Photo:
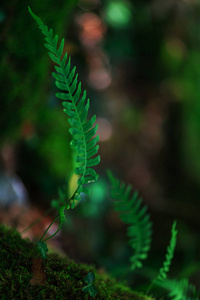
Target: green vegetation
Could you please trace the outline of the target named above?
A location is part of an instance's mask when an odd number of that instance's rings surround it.
[[[0,280],[0,289],[3,299],[13,299],[17,297],[21,299],[64,299],[89,299],[94,297],[98,299],[122,299],[149,300],[153,298],[138,293],[124,285],[118,283],[105,274],[101,274],[92,267],[76,263],[68,258],[60,258],[55,255],[47,255],[48,249],[45,242],[56,235],[65,221],[66,223],[65,209],[74,209],[82,194],[89,194],[88,184],[98,181],[98,173],[92,168],[100,163],[98,152],[99,147],[97,143],[100,137],[96,136],[98,125],[94,125],[96,121],[95,115],[88,120],[89,101],[86,96],[86,92],[81,90],[81,83],[78,83],[78,74],[76,74],[76,67],[71,68],[71,60],[67,53],[63,54],[64,46],[64,39],[58,44],[58,36],[53,36],[53,30],[48,28],[29,8],[30,13],[36,21],[45,37],[45,47],[50,51],[49,56],[56,65],[55,70],[52,74],[55,79],[56,86],[63,92],[56,93],[57,97],[63,101],[64,112],[68,115],[70,126],[69,132],[72,136],[71,144],[74,162],[74,171],[78,177],[75,191],[67,198],[64,189],[59,189],[59,199],[52,202],[53,206],[58,209],[58,213],[45,231],[36,245],[26,240],[22,240],[17,232],[6,227],[0,226],[0,257],[4,258],[0,262],[1,271]],[[128,224],[127,232],[130,246],[133,252],[130,258],[130,272],[135,272],[136,269],[144,266],[143,260],[147,259],[152,241],[152,223],[147,212],[147,206],[142,206],[142,200],[135,191],[131,196],[133,186],[120,182],[109,170],[108,174],[112,187],[112,198],[117,200],[114,204],[121,221]],[[156,294],[158,288],[162,296],[168,294],[168,298],[175,300],[199,300],[199,295],[194,285],[189,283],[187,279],[179,280],[171,280],[166,278],[173,259],[177,238],[176,220],[172,226],[170,243],[167,249],[166,259],[159,271],[157,278],[150,282],[150,287],[145,294],[149,294],[150,289],[154,288],[152,295]],[[57,230],[50,237],[45,238],[47,232],[59,217],[60,222]],[[107,17],[114,20],[109,13]]]
[[[89,296],[95,297],[97,293],[97,289],[95,285],[94,286],[93,282],[95,278],[95,277],[94,273],[90,272],[85,276],[84,280],[87,284],[87,286],[86,286],[81,290],[85,292],[85,293],[89,293],[91,295]]]
[[[46,282],[42,285],[31,285],[30,282],[33,276],[32,267],[32,257],[29,255],[36,246],[28,240],[21,239],[20,235],[14,230],[1,225],[0,228],[0,268],[1,272],[0,277],[0,289],[1,299],[5,300],[9,299],[13,300],[18,299],[36,299],[40,300],[45,299],[55,299],[62,300],[66,299],[73,300],[92,299],[91,295],[84,293],[83,288],[86,286],[85,279],[89,272],[95,273],[95,279],[93,283],[96,286],[98,293],[95,299],[109,300],[113,299],[127,300],[131,299],[136,300],[152,300],[154,299],[135,292],[123,284],[118,283],[107,274],[101,274],[91,266],[76,263],[68,258],[67,257],[61,258],[57,255],[50,254],[46,259],[45,264]]]
[[[169,290],[171,290],[169,295],[171,296],[169,297],[175,300],[198,300],[199,298],[199,294],[196,290],[195,286],[193,284],[189,283],[187,279],[184,279],[179,282],[173,281],[175,282],[170,282],[168,285]],[[166,286],[167,288],[167,283]]]
[[[166,260],[164,261],[163,266],[159,271],[159,274],[156,280],[165,280],[167,278],[167,274],[173,258],[177,240],[177,235],[178,231],[176,229],[176,222],[175,220],[172,226],[171,234],[171,238],[169,246],[167,248]]]
[[[131,197],[132,186],[124,183],[115,178],[109,170],[108,174],[112,187],[111,194],[113,199],[115,199],[114,205],[115,209],[119,214],[121,220],[129,225],[127,229],[128,241],[134,254],[130,258],[131,265],[130,268],[133,272],[137,268],[141,268],[143,264],[141,260],[147,259],[147,254],[151,247],[152,225],[149,214],[146,213],[148,207],[141,205],[142,201],[135,191]],[[147,291],[148,295],[153,286],[156,285],[160,288],[168,290],[168,298],[175,300],[183,299],[188,300],[198,300],[199,294],[193,285],[188,283],[188,280],[175,281],[167,280],[167,275],[173,259],[177,240],[177,235],[176,222],[175,220],[172,226],[170,243],[167,249],[166,259],[163,263],[163,267],[160,268],[159,273],[156,279],[152,280]]]
[[[69,209],[69,208],[73,209],[75,206],[75,201],[81,199],[81,193],[85,193],[89,194],[89,188],[85,185],[89,183],[94,182],[98,179],[98,175],[92,167],[100,163],[100,156],[93,157],[98,153],[99,146],[95,144],[99,141],[99,136],[95,136],[98,127],[98,123],[93,127],[96,120],[95,114],[90,120],[87,120],[88,112],[90,106],[89,101],[86,97],[86,91],[84,91],[82,97],[81,82],[78,83],[78,74],[76,74],[76,66],[71,70],[71,59],[66,52],[63,56],[64,43],[65,42],[63,38],[58,48],[58,36],[53,37],[53,30],[48,28],[41,20],[41,19],[34,14],[29,7],[29,12],[36,21],[45,37],[46,42],[45,47],[50,51],[49,56],[56,65],[55,67],[56,73],[51,73],[55,79],[56,86],[64,92],[55,94],[60,99],[64,100],[62,103],[64,107],[64,112],[68,115],[69,119],[68,120],[71,126],[69,130],[72,136],[71,144],[74,151],[74,159],[76,164],[75,173],[80,176],[77,183],[77,187],[70,199],[61,205],[59,212],[40,239],[38,246],[44,257],[47,250],[46,245],[44,242],[53,237],[60,229],[63,223],[66,221],[64,213],[65,208]],[[45,239],[44,238],[47,232],[59,216],[60,218],[60,223],[59,227],[55,233],[49,237]]]
[[[147,209],[147,206],[142,207],[141,205],[142,201],[141,198],[138,198],[138,194],[135,192],[131,197],[132,189],[131,185],[128,186],[124,183],[122,183],[118,180],[108,171],[109,178],[113,187],[111,192],[112,198],[118,200],[114,202],[115,209],[120,215],[120,219],[125,223],[129,224],[127,231],[127,234],[129,239],[129,243],[132,249],[134,254],[130,257],[131,265],[131,270],[142,267],[142,263],[141,260],[147,259],[147,254],[150,249],[151,245],[152,228],[152,224],[150,221],[150,216],[146,213]]]
[[[171,265],[174,254],[175,249],[177,240],[177,235],[178,231],[176,229],[176,221],[173,222],[171,233],[171,238],[169,246],[167,248],[167,252],[165,261],[163,262],[163,266],[164,267],[160,268],[159,273],[157,277],[151,284],[148,289],[148,293],[154,284],[158,284],[159,286],[160,281],[165,281],[166,283],[167,275],[167,274]],[[170,285],[169,283],[169,287],[170,289]],[[161,285],[162,287],[162,284]]]
[[[29,6],[29,11],[38,24],[46,39],[45,47],[50,51],[49,55],[53,62],[59,66],[55,66],[56,73],[52,73],[52,74],[56,80],[55,82],[57,87],[64,92],[60,93],[56,93],[56,95],[59,99],[64,100],[62,104],[64,107],[64,112],[68,115],[69,119],[68,120],[71,126],[69,130],[73,138],[71,144],[75,153],[75,160],[78,165],[75,170],[75,173],[80,176],[77,189],[69,201],[80,200],[80,192],[89,193],[89,189],[83,185],[97,181],[98,176],[92,167],[100,163],[100,156],[92,157],[98,153],[99,146],[95,144],[99,141],[99,136],[94,137],[98,128],[98,123],[93,127],[96,120],[96,114],[89,120],[87,120],[88,112],[90,106],[89,101],[86,97],[86,91],[84,91],[82,97],[81,82],[78,83],[78,74],[76,74],[76,66],[71,70],[71,59],[67,53],[63,55],[63,51],[65,40],[63,38],[58,48],[58,36],[53,37],[53,29],[48,30],[48,27],[33,13]]]

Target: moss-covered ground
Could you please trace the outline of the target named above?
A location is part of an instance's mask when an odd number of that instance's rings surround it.
[[[27,239],[22,239],[19,233],[13,229],[0,225],[0,299],[3,300],[24,299],[29,300],[34,299],[46,299],[64,299],[75,300],[93,299],[89,294],[86,294],[82,291],[83,287],[87,285],[84,281],[84,277],[90,272],[95,273],[95,279],[93,283],[96,287],[98,292],[94,299],[104,299],[106,300],[115,299],[126,300],[130,299],[137,300],[153,300],[152,298],[136,293],[126,286],[117,282],[106,274],[99,274],[97,270],[94,267],[83,264],[79,264],[66,257],[62,258],[56,254],[52,254],[47,257],[44,263],[45,274],[44,277],[44,284],[37,284],[33,285],[33,263],[35,245]]]

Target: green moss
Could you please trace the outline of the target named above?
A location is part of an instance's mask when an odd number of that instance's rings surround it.
[[[55,254],[49,255],[45,262],[46,276],[46,284],[33,286],[29,283],[32,277],[32,257],[34,257],[35,249],[35,245],[27,239],[22,239],[19,233],[13,229],[0,225],[0,293],[2,296],[1,300],[24,299],[66,299],[75,300],[94,299],[89,295],[85,294],[82,289],[86,284],[84,281],[84,277],[90,272],[94,272],[95,276],[94,285],[98,288],[98,293],[95,299],[103,299],[107,300],[111,299],[130,300],[128,299],[139,300],[151,300],[153,299],[131,291],[131,289],[122,284],[118,283],[106,274],[98,274],[98,271],[94,267],[83,264],[78,264],[66,257],[62,258]]]

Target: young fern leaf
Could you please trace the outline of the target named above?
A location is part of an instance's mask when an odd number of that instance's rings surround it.
[[[165,280],[167,277],[167,272],[168,272],[173,258],[177,240],[177,235],[178,231],[176,229],[176,222],[175,220],[172,226],[171,233],[171,238],[169,246],[167,247],[167,251],[166,258],[163,264],[163,266],[164,267],[160,268],[158,277],[157,278],[155,281],[160,280]]]
[[[142,260],[146,259],[150,249],[152,232],[152,224],[149,216],[146,212],[147,208],[146,206],[141,207],[142,200],[138,196],[137,192],[134,192],[131,197],[132,186],[122,183],[114,177],[110,171],[108,171],[108,175],[112,186],[111,197],[119,201],[114,202],[115,209],[119,214],[121,220],[129,225],[127,229],[127,234],[129,238],[129,242],[132,249],[133,249],[134,253],[130,259],[131,263],[131,270],[142,267]]]
[[[63,92],[56,93],[56,95],[59,99],[63,100],[62,104],[64,108],[64,112],[69,116],[68,120],[71,126],[69,130],[72,136],[71,144],[75,150],[77,168],[75,169],[75,173],[80,176],[78,180],[78,187],[73,197],[71,200],[80,200],[80,196],[81,192],[89,193],[89,189],[85,185],[91,182],[94,182],[99,178],[93,167],[100,163],[100,156],[97,155],[99,147],[97,143],[99,140],[99,135],[95,136],[99,124],[94,125],[96,118],[95,114],[90,120],[87,120],[89,105],[89,100],[86,96],[86,91],[82,91],[80,81],[78,84],[78,74],[76,74],[76,67],[71,68],[71,61],[66,52],[63,57],[64,40],[63,38],[58,48],[58,36],[53,37],[53,30],[48,28],[41,20],[40,18],[33,13],[29,6],[29,11],[32,16],[37,22],[42,33],[45,37],[45,46],[49,51],[49,56],[56,65],[55,68],[56,72],[51,73],[56,80],[55,85]],[[75,205],[74,201],[71,206],[72,207],[76,206]]]

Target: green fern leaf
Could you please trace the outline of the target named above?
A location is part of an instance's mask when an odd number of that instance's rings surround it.
[[[45,259],[47,255],[48,249],[46,243],[42,241],[38,241],[37,243],[38,249],[41,254],[42,258]]]
[[[156,285],[165,287],[165,284],[167,284],[172,281],[167,280],[167,274],[169,271],[174,254],[175,249],[177,240],[177,235],[178,231],[176,229],[176,221],[174,221],[171,231],[171,237],[169,246],[167,247],[167,251],[166,258],[164,262],[162,267],[160,268],[158,276],[152,281],[148,289],[148,293],[149,292],[153,285],[157,284]]]
[[[159,274],[156,280],[163,280],[167,278],[167,273],[169,270],[171,263],[172,260],[174,256],[174,253],[176,245],[177,239],[177,235],[178,231],[176,229],[176,222],[175,220],[172,226],[171,233],[171,238],[169,246],[167,247],[167,251],[166,258],[163,264],[163,267],[159,269]]]
[[[132,249],[133,249],[134,253],[130,259],[131,263],[131,270],[142,267],[142,260],[146,259],[150,249],[152,232],[152,224],[149,216],[146,212],[147,208],[145,207],[141,207],[142,201],[138,196],[136,192],[131,196],[132,186],[122,183],[114,177],[110,171],[108,171],[108,175],[112,186],[111,196],[116,200],[119,200],[114,203],[116,212],[119,212],[121,220],[129,225],[127,229],[127,234],[129,238],[129,242]]]
[[[52,76],[56,79],[55,83],[57,88],[62,91],[55,94],[59,99],[64,100],[62,103],[64,108],[64,112],[69,116],[69,122],[72,127],[68,130],[72,136],[72,140],[71,144],[75,150],[76,159],[75,160],[78,164],[75,170],[76,174],[80,175],[78,182],[78,187],[73,197],[73,200],[79,200],[81,192],[88,191],[90,190],[83,185],[96,181],[98,177],[97,173],[92,168],[100,163],[100,157],[98,154],[98,146],[96,145],[99,140],[99,137],[95,135],[99,125],[94,126],[96,119],[95,115],[87,122],[88,111],[90,105],[86,95],[86,91],[82,91],[80,81],[78,84],[78,74],[76,74],[76,67],[71,68],[71,61],[66,52],[63,57],[64,39],[63,39],[58,47],[58,36],[53,37],[53,30],[48,28],[41,20],[40,18],[33,13],[29,6],[29,11],[32,16],[37,22],[42,33],[45,37],[45,46],[49,51],[49,56],[56,65],[55,68],[56,72],[52,72]],[[92,156],[97,155],[96,158]]]

